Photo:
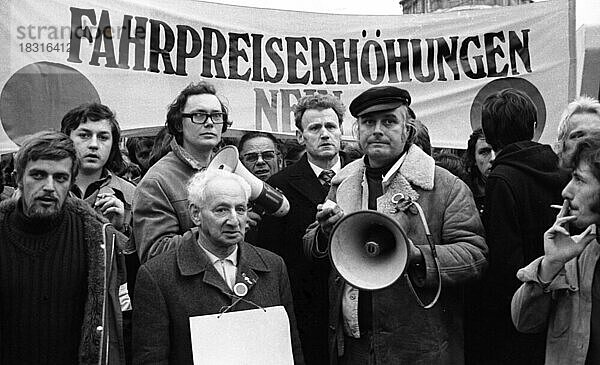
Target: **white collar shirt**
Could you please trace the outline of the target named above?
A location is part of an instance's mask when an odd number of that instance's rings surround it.
[[[331,170],[336,174],[340,173],[341,167],[341,160],[339,156],[340,155],[338,155],[336,163],[332,166],[330,170]],[[325,170],[316,165],[309,161],[308,160],[309,165],[317,177],[319,177],[321,173],[321,172]]]
[[[237,259],[238,246],[236,245],[233,252],[227,257],[223,259],[221,259],[209,251],[200,244],[200,246],[204,251],[215,268],[227,284],[229,288],[233,290],[233,287],[235,283],[237,273],[237,269],[238,257]]]

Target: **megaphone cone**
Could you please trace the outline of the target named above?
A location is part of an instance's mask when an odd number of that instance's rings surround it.
[[[351,213],[340,219],[334,227],[330,237],[329,245],[329,251],[332,264],[343,278],[350,284],[360,289],[369,290],[382,289],[394,283],[405,271],[409,258],[406,234],[397,222],[385,215],[376,211],[366,210]]]
[[[279,217],[284,216],[289,212],[290,207],[289,202],[286,197],[282,193],[261,180],[255,176],[240,163],[238,149],[234,146],[229,145],[221,149],[211,160],[207,168],[210,169],[222,169],[236,174],[242,177],[251,187],[250,201],[254,201],[259,204],[265,209],[266,213]]]

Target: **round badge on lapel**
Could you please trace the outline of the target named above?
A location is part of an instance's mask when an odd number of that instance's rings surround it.
[[[248,288],[246,284],[240,282],[235,284],[233,290],[236,296],[242,297],[245,296],[248,292]]]

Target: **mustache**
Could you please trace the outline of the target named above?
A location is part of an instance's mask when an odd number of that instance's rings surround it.
[[[42,194],[35,197],[35,199],[50,199],[55,201],[59,201],[58,196],[57,196],[53,193],[45,193],[47,194]]]

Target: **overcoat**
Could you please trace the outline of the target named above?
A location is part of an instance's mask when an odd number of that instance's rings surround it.
[[[138,275],[134,300],[136,304],[133,311],[133,336],[134,364],[171,364],[184,365],[193,363],[192,347],[189,321],[190,317],[219,313],[223,306],[231,306],[236,298],[197,242],[198,234],[197,228],[185,233],[179,246],[158,256],[141,266]],[[241,242],[238,247],[238,261],[236,283],[247,283],[249,287],[248,293],[230,311],[256,309],[256,305],[266,307],[281,305],[285,308],[289,318],[294,359],[296,364],[304,364],[293,311],[292,299],[286,267],[280,257],[266,250]]]
[[[302,342],[305,358],[308,364],[327,364],[327,332],[328,288],[327,284],[330,266],[328,261],[314,261],[306,257],[303,252],[302,238],[308,226],[314,221],[317,205],[323,203],[329,190],[329,186],[323,186],[310,166],[306,154],[298,162],[286,168],[269,179],[268,183],[282,191],[290,203],[290,212],[284,217],[265,216],[260,224],[256,244],[278,254],[284,259],[289,273],[299,334]]]

